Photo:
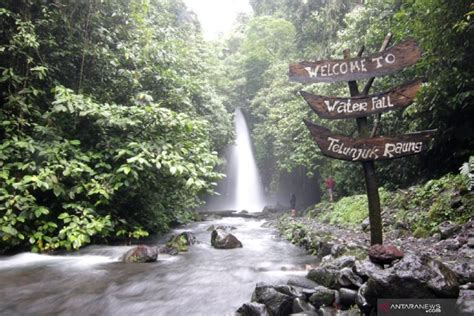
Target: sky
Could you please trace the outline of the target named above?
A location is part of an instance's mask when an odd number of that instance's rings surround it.
[[[189,8],[196,13],[201,24],[204,37],[208,40],[213,40],[218,38],[220,34],[225,34],[231,31],[233,23],[238,14],[242,12],[248,13],[253,12],[248,0],[183,0]]]

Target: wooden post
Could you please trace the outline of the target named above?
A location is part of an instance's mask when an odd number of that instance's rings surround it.
[[[378,244],[383,244],[382,222],[380,200],[378,189],[378,184],[375,171],[375,166],[374,161],[365,161],[362,162],[364,173],[368,199],[369,217],[371,241],[371,245]],[[356,118],[359,137],[365,138],[370,137],[370,133],[368,124],[367,117]],[[349,81],[348,84],[351,96],[359,96],[360,94],[357,83],[356,81]],[[381,53],[387,48],[391,39],[392,35],[388,34],[385,39],[380,50]],[[374,80],[374,77],[370,78],[363,91],[363,95],[368,95],[370,89]],[[344,50],[344,59],[350,59],[350,50]],[[360,54],[363,50],[361,48]]]
[[[401,135],[394,137],[375,137],[379,125],[381,113],[403,108],[412,102],[421,84],[420,80],[404,84],[386,92],[369,96],[369,91],[376,76],[387,75],[396,71],[415,64],[422,57],[422,50],[414,40],[407,40],[387,49],[392,36],[388,33],[381,47],[379,53],[361,58],[364,48],[360,50],[356,58],[350,58],[350,50],[344,50],[344,59],[334,60],[303,61],[289,66],[289,79],[304,83],[348,81],[351,98],[317,96],[302,91],[301,94],[308,104],[320,117],[328,119],[337,119],[356,118],[359,137],[356,139],[342,135],[336,135],[326,128],[304,120],[312,136],[324,155],[332,158],[350,161],[362,161],[368,198],[369,216],[372,245],[383,243],[380,200],[374,162],[376,160],[394,159],[418,153],[427,149],[429,141],[433,138],[434,130]],[[356,81],[360,79],[369,79],[361,94]],[[374,125],[371,132],[368,123],[367,116],[376,114]]]

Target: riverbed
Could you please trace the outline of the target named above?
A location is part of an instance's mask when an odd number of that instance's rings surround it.
[[[264,220],[238,218],[225,218],[213,221],[197,222],[174,230],[168,234],[152,241],[152,245],[163,245],[171,235],[190,230],[195,235],[199,243],[190,247],[189,251],[176,256],[160,255],[156,263],[133,264],[120,262],[120,257],[132,246],[89,246],[76,253],[65,255],[44,255],[25,253],[10,257],[0,257],[0,315],[184,315],[232,315],[239,306],[249,301],[257,282],[284,283],[292,276],[306,275],[306,265],[315,263],[315,258],[306,254],[303,250],[280,238],[274,228],[265,227]],[[209,225],[229,225],[237,228],[231,232],[243,243],[243,248],[227,250],[214,249],[210,244]]]

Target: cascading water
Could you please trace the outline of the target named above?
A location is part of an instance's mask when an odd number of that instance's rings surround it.
[[[265,205],[265,196],[259,173],[254,156],[248,127],[244,116],[241,109],[237,108],[235,112],[235,119],[234,124],[236,135],[236,140],[230,151],[228,168],[230,177],[235,177],[235,179],[229,179],[230,183],[234,183],[233,194],[230,194],[227,209],[254,211],[261,211]]]

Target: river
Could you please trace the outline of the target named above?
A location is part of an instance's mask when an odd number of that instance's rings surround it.
[[[173,315],[232,315],[239,306],[249,301],[256,283],[260,281],[278,283],[285,282],[291,275],[305,275],[305,265],[315,262],[314,257],[309,256],[301,249],[278,237],[276,229],[263,227],[264,220],[237,218],[225,218],[213,221],[196,222],[150,242],[156,245],[164,244],[170,235],[190,230],[197,238],[199,243],[190,247],[190,251],[176,256],[160,255],[156,263],[121,263],[120,258],[131,246],[89,246],[76,253],[65,255],[44,255],[24,253],[11,257],[0,258],[0,315]],[[219,250],[211,247],[208,227],[212,225],[231,225],[237,228],[231,232],[243,242],[243,249]]]

